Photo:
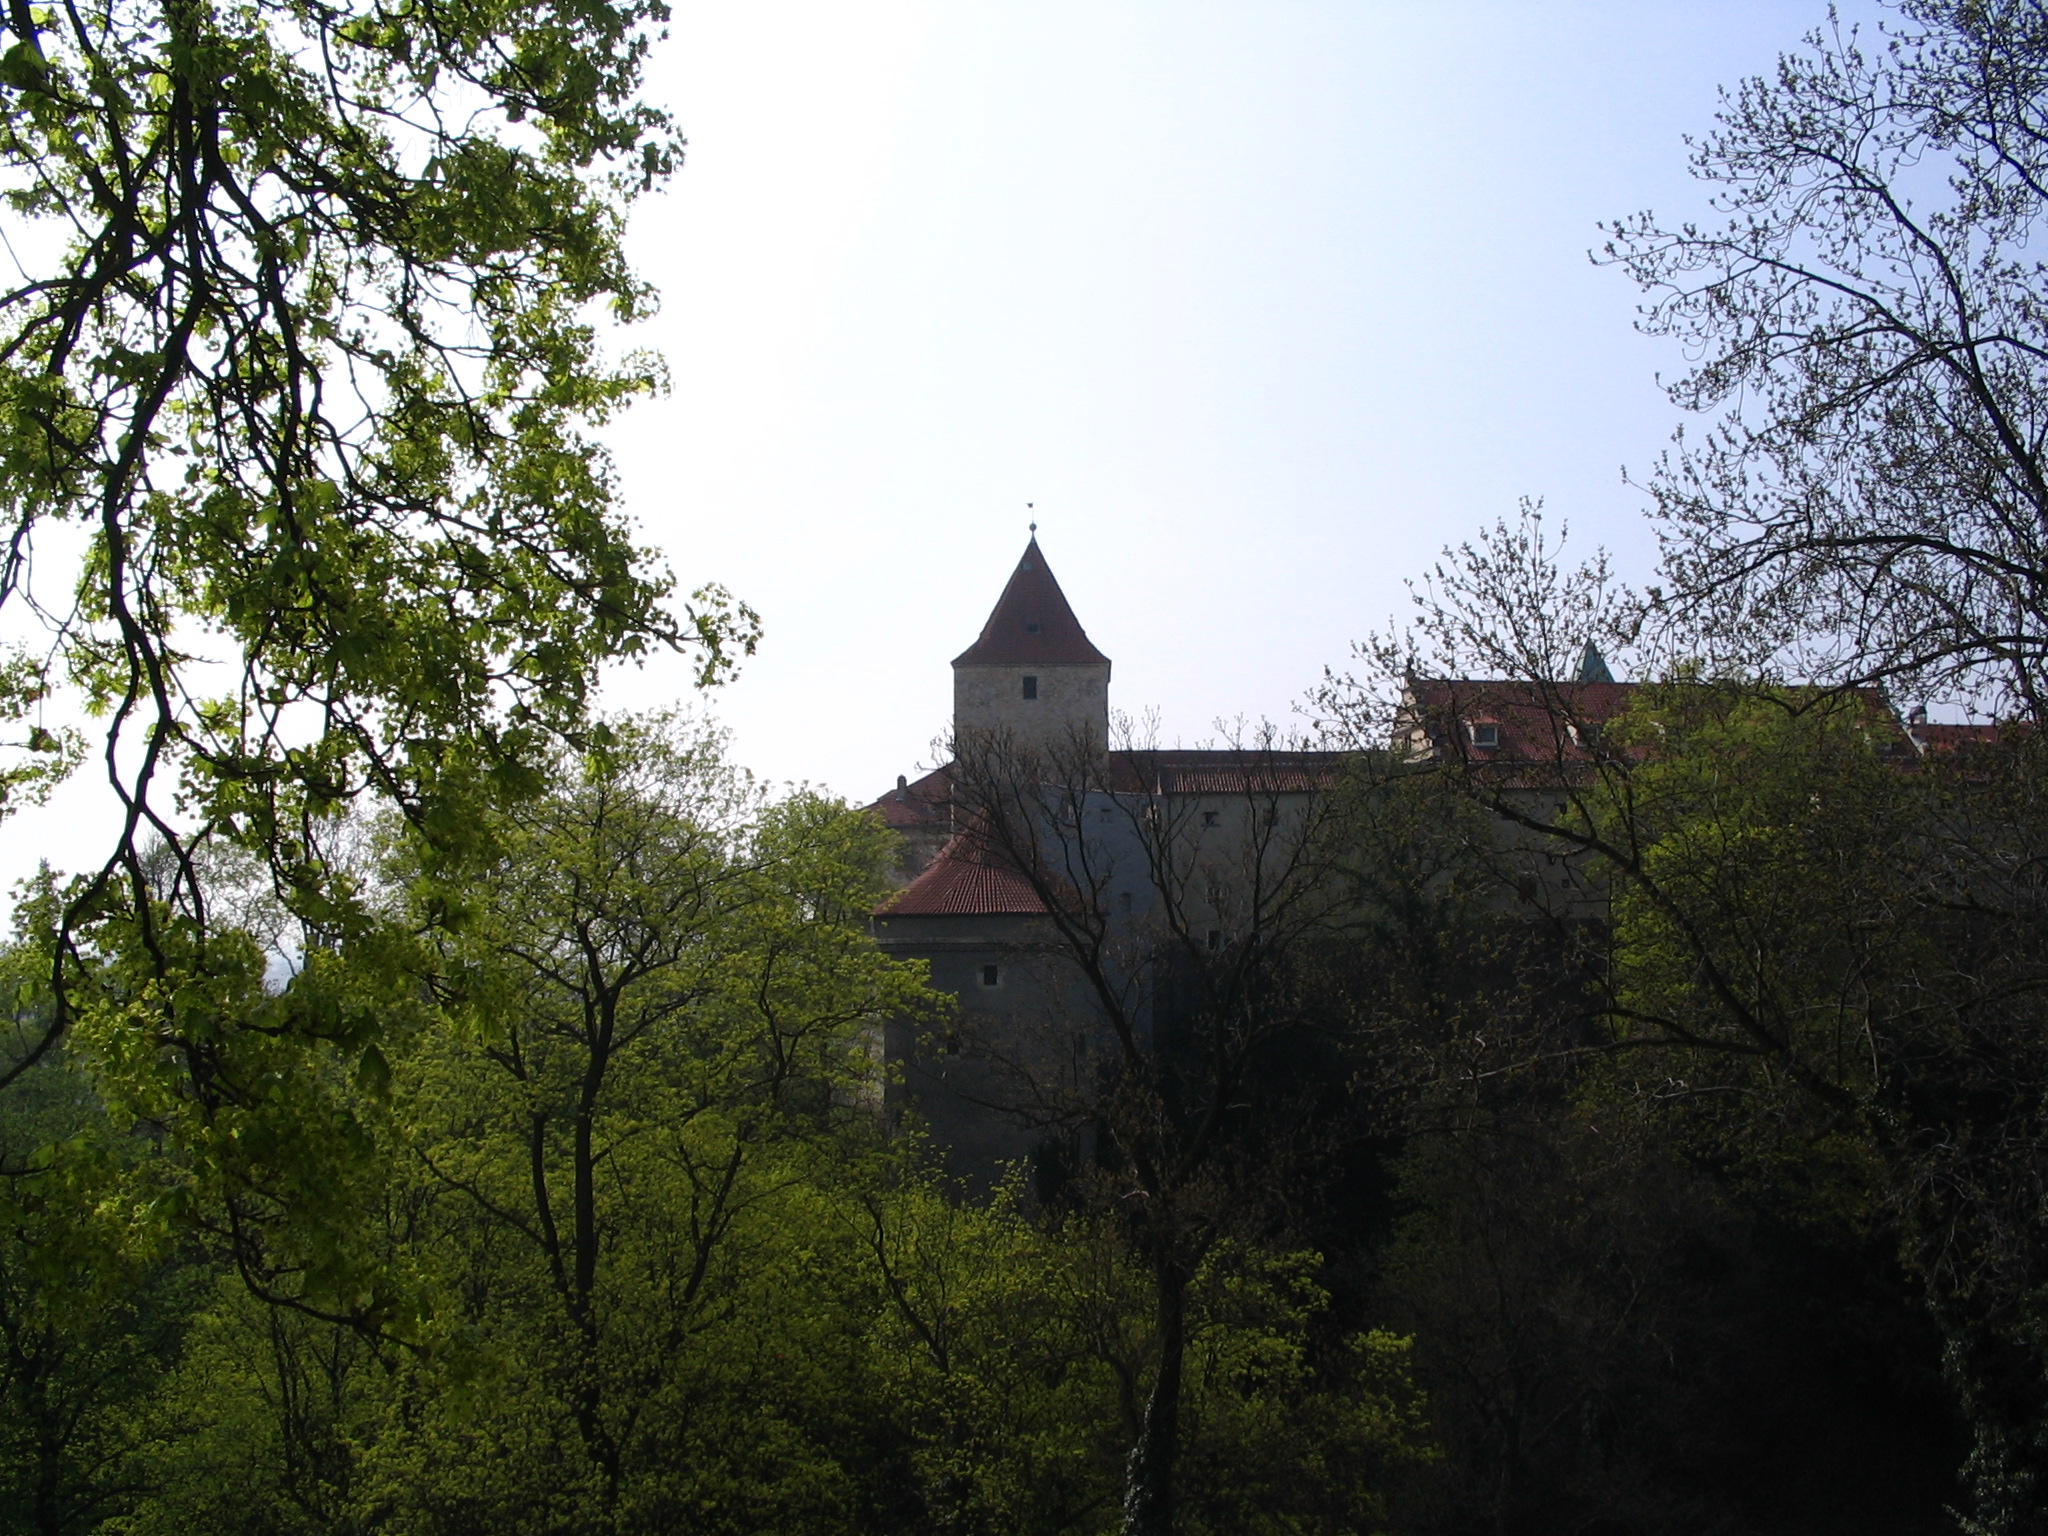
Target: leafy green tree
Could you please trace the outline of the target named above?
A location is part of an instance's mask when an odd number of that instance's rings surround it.
[[[1890,1231],[1944,1341],[1947,1377],[1975,1441],[1966,1463],[1970,1518],[1981,1531],[2039,1530],[2047,1477],[2048,1367],[2037,1322],[2048,1261],[2035,1216],[2047,1186],[2048,1066],[2037,1017],[2048,968],[2041,942],[2042,746],[2029,728],[1949,749],[1937,731],[1917,743],[1878,692],[1717,679],[1706,664],[1677,661],[1618,718],[1600,718],[1565,667],[1575,635],[1624,646],[1634,634],[1630,606],[1597,562],[1572,570],[1533,516],[1449,557],[1422,594],[1416,629],[1376,653],[1398,670],[1369,704],[1366,689],[1330,701],[1362,730],[1405,729],[1397,657],[1423,676],[1496,679],[1458,685],[1513,709],[1523,744],[1506,770],[1454,750],[1441,753],[1444,778],[1497,820],[1497,841],[1530,868],[1525,909],[1549,922],[1579,975],[1582,1027],[1494,1041],[1496,1071],[1546,1056],[1631,1058],[1645,1097],[1723,1098],[1751,1144],[1788,1151],[1776,1172],[1791,1180],[1832,1165],[1826,1186]]]
[[[2042,845],[2039,744],[2027,737],[1953,759],[1913,760],[1864,701],[1689,687],[1652,694],[1628,729],[1657,739],[1654,753],[1631,773],[1625,827],[1636,851],[1617,871],[1613,1011],[1621,1043],[1683,1058],[1686,1081],[1749,1093],[1819,1138],[1847,1134],[1869,1162],[1875,1206],[1889,1218],[1947,1344],[1950,1379],[1976,1437],[1966,1469],[1981,1530],[2039,1530],[2048,1475],[2048,1358],[2036,1318],[2048,1288],[2048,1252],[2034,1215],[2048,1191],[2048,1047],[2037,1026],[2048,966],[2040,941],[2043,892],[2030,851]],[[1625,825],[1615,816],[1595,836],[1612,846]]]
[[[318,1086],[377,1069],[382,1005],[329,992],[316,967],[273,995],[243,940],[223,929],[208,849],[225,845],[254,859],[314,950],[353,940],[360,977],[375,917],[332,846],[351,804],[396,806],[434,859],[467,858],[492,800],[532,791],[550,738],[580,731],[598,663],[661,646],[695,646],[709,677],[751,643],[753,618],[712,589],[672,613],[669,581],[628,535],[603,453],[584,430],[660,382],[654,359],[604,357],[595,320],[636,318],[653,302],[620,251],[626,209],[676,167],[681,145],[667,116],[635,95],[661,3],[246,5],[140,0],[85,10],[15,4],[0,14],[0,177],[23,277],[0,295],[0,606],[48,632],[0,668],[10,809],[83,750],[41,716],[56,689],[88,704],[113,811],[104,844],[46,917],[49,1008],[38,1041],[0,1069],[1,1087],[82,1024],[101,1038],[81,1060],[118,1059],[105,1092],[153,1116],[166,1094],[192,1101],[166,1132],[201,1135],[191,1160],[215,1220],[231,1229],[253,1280],[336,1313],[379,1310],[356,1280],[306,1288],[307,1249],[333,1245],[320,1160],[345,1165],[362,1120]]]
[[[179,1189],[145,1140],[113,1132],[89,1075],[62,1049],[45,1055],[0,1102],[0,1532],[54,1536],[89,1531],[128,1512],[154,1489],[157,1459],[175,1429],[154,1412],[157,1383],[178,1359],[187,1319],[205,1293],[208,1278],[176,1238],[159,1206]],[[0,1050],[21,1050],[38,1036],[46,995],[38,984],[40,955],[17,944],[0,954],[0,984],[13,998],[14,1020],[0,1029]]]
[[[416,1378],[397,1356],[380,1361],[375,1344],[358,1329],[322,1321],[297,1310],[263,1302],[233,1275],[214,1271],[210,1290],[201,1289],[176,1362],[155,1381],[146,1407],[161,1429],[144,1462],[148,1485],[128,1514],[102,1528],[129,1536],[169,1536],[173,1533],[304,1533],[309,1536],[361,1531],[378,1517],[363,1501],[362,1453],[374,1438],[394,1380],[410,1386]]]
[[[823,1533],[1107,1531],[1118,1522],[1123,1453],[1143,1420],[1145,1369],[1157,1350],[1144,1267],[1112,1222],[1052,1219],[1012,1198],[966,1204],[927,1171],[926,1149],[883,1119],[878,1026],[935,1008],[918,970],[883,958],[865,926],[891,852],[877,822],[805,794],[774,801],[722,760],[717,737],[674,721],[627,721],[589,754],[563,756],[551,791],[502,811],[488,879],[457,882],[395,843],[385,899],[405,901],[432,940],[413,952],[430,1008],[388,1056],[389,1083],[359,1081],[353,1095],[381,1124],[363,1184],[381,1265],[417,1303],[404,1328],[372,1330],[259,1300],[239,1279],[218,1284],[151,1407],[179,1432],[152,1451],[150,1492],[122,1528],[132,1532],[797,1531]],[[1187,1307],[1190,1528],[1341,1532],[1376,1514],[1388,1469],[1419,1455],[1420,1425],[1399,1344],[1328,1329],[1313,1259],[1228,1244],[1194,1275]]]
[[[875,1036],[885,1018],[918,1016],[933,1004],[915,969],[885,959],[865,932],[864,915],[879,897],[887,834],[870,820],[804,794],[770,805],[746,776],[724,764],[717,737],[659,721],[621,723],[581,762],[565,758],[555,791],[507,812],[497,837],[501,855],[475,893],[423,877],[414,894],[422,913],[469,900],[474,911],[444,942],[438,983],[459,1026],[427,1037],[407,1067],[403,1092],[412,1145],[444,1211],[460,1274],[490,1279],[475,1317],[536,1330],[545,1341],[543,1383],[574,1428],[602,1520],[661,1482],[672,1454],[661,1406],[687,1376],[698,1337],[758,1283],[762,1222],[787,1206],[789,1185],[875,1102]]]

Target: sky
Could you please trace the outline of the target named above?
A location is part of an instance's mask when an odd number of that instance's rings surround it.
[[[1405,580],[1529,496],[1584,549],[1607,545],[1625,575],[1648,576],[1654,550],[1624,468],[1646,471],[1681,418],[1658,387],[1685,359],[1631,327],[1638,295],[1622,273],[1590,262],[1601,222],[1649,207],[1670,218],[1705,213],[1683,139],[1711,127],[1718,87],[1766,69],[1826,14],[1817,3],[1311,0],[680,0],[648,81],[691,141],[685,169],[635,215],[631,244],[664,309],[627,338],[666,354],[672,390],[608,429],[628,511],[686,588],[719,581],[761,612],[763,644],[735,682],[699,698],[674,658],[609,679],[613,706],[706,705],[732,730],[736,758],[775,781],[807,781],[863,802],[930,762],[950,712],[950,659],[971,644],[1037,521],[1042,548],[1093,641],[1113,659],[1112,706],[1157,713],[1164,740],[1195,744],[1232,717],[1287,719],[1324,671],[1407,609]]]
[[[1826,15],[1823,0],[897,0],[678,0],[646,83],[691,141],[681,174],[637,210],[629,237],[638,268],[664,295],[660,316],[615,338],[666,355],[672,389],[607,428],[625,508],[686,590],[717,581],[759,610],[766,634],[735,682],[700,695],[689,659],[667,656],[607,677],[609,708],[699,708],[730,728],[735,759],[775,783],[810,783],[863,804],[934,761],[951,709],[950,659],[972,643],[1037,522],[1042,549],[1093,641],[1113,659],[1112,707],[1156,719],[1165,744],[1209,741],[1231,719],[1288,721],[1320,677],[1407,609],[1406,580],[1530,496],[1581,550],[1607,545],[1624,576],[1649,577],[1653,545],[1623,468],[1648,469],[1680,419],[1656,383],[1685,359],[1631,329],[1637,295],[1623,275],[1588,261],[1602,222],[1649,207],[1672,219],[1706,212],[1683,139],[1711,127],[1718,87],[1763,70]],[[0,839],[0,888],[45,860],[62,870],[97,862],[109,805],[100,775],[85,771]]]

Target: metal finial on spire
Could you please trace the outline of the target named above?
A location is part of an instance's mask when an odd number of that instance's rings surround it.
[[[1035,520],[1029,523],[1030,532],[1035,536],[1037,526]],[[1036,504],[1027,502],[1027,511],[1033,510]]]

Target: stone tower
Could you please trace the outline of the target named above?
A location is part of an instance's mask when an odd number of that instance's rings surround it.
[[[1034,534],[976,642],[952,662],[955,678],[954,732],[957,743],[975,735],[1006,735],[1019,746],[1055,748],[1082,736],[1099,751],[1107,747],[1109,660],[1090,643],[1045,561]]]

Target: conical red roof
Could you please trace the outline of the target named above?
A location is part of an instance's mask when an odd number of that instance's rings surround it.
[[[1065,665],[1101,664],[1108,661],[1088,639],[1046,563],[1034,535],[976,642],[952,662],[952,666]]]

